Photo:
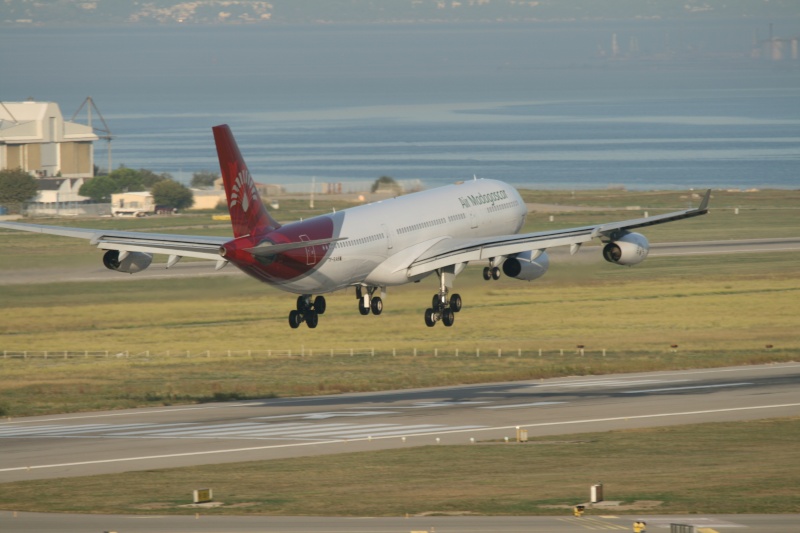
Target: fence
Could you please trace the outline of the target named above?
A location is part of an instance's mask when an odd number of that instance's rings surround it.
[[[88,350],[80,351],[68,350],[26,351],[3,350],[2,359],[56,359],[103,358],[107,359],[168,357],[185,358],[230,358],[234,357],[261,358],[343,357],[395,357],[399,356],[472,358],[489,357],[499,358],[506,357],[535,357],[577,355],[582,357],[594,355],[606,357],[607,353],[606,348],[591,352],[580,345],[577,349],[565,350],[524,350],[520,349],[506,350],[499,348],[492,350],[464,350],[456,349],[446,350],[437,348],[427,349],[377,350],[373,348],[313,349],[302,347],[297,350],[237,350],[215,351],[208,350],[197,352],[186,350],[146,351]]]
[[[111,203],[92,204],[75,202],[63,202],[61,203],[32,203],[26,204],[25,213],[28,216],[107,216],[111,214]]]

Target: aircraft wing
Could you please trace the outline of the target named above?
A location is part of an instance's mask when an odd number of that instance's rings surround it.
[[[0,228],[9,229],[84,239],[101,249],[109,249],[131,252],[158,253],[184,257],[192,257],[217,261],[222,259],[219,254],[219,247],[230,240],[231,237],[198,236],[146,233],[123,231],[76,228],[11,222],[0,222]]]
[[[410,263],[406,276],[411,277],[451,265],[511,255],[533,250],[542,250],[559,246],[573,246],[576,251],[578,246],[595,238],[611,241],[627,231],[642,227],[660,224],[697,216],[707,213],[711,190],[708,190],[699,207],[650,217],[581,227],[550,231],[472,239],[443,239],[432,246]]]

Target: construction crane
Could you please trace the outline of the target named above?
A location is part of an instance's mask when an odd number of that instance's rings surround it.
[[[113,138],[112,133],[101,113],[95,104],[91,96],[87,96],[81,105],[71,118],[70,121],[74,122],[79,113],[85,108],[87,113],[87,125],[97,134],[100,139],[104,139],[107,141],[108,151],[108,173],[112,172],[112,156],[111,141]],[[102,127],[97,127],[93,125],[92,110],[96,113],[102,123]]]

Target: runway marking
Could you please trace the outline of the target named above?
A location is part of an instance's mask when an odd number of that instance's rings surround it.
[[[273,419],[280,419],[295,418],[311,420],[322,420],[337,417],[363,417],[390,414],[395,414],[387,411],[342,411],[338,412],[323,412],[283,415],[279,415],[258,417],[254,417],[254,419],[266,420]]]
[[[544,401],[542,402],[538,402],[518,404],[501,405],[480,407],[480,409],[509,409],[513,408],[536,407],[554,405],[563,404],[568,402],[550,402]]]
[[[29,426],[24,427],[18,426],[4,427],[0,427],[0,437],[15,437],[22,438],[31,436],[40,437],[71,435],[86,433],[97,433],[107,430],[114,431],[129,428],[143,428],[154,427],[154,424],[108,425],[110,424],[89,424],[91,425],[69,426],[63,425]],[[187,425],[188,423],[171,424],[175,426],[182,425]]]
[[[720,388],[753,385],[753,383],[742,382],[744,383],[718,384],[714,385],[688,386],[684,387],[676,387],[656,389],[629,391],[623,391],[624,394],[650,393],[653,392],[664,392],[686,390]]]
[[[458,406],[467,405],[465,406],[474,405],[480,405],[485,404],[490,402],[482,401],[476,401],[469,400],[465,401],[452,401],[436,402],[432,401],[428,402],[418,402],[411,406],[407,406],[404,408],[411,409],[417,409],[439,407],[445,407]]]
[[[692,381],[687,379],[673,380],[655,380],[651,379],[637,380],[613,379],[597,379],[595,380],[585,380],[538,385],[537,387],[546,387],[544,386],[572,388],[585,387],[625,387],[640,384],[678,383]]]
[[[411,434],[402,435],[409,438],[470,432],[477,433],[492,431],[513,430],[520,426],[524,428],[568,425],[575,425],[591,423],[654,418],[659,418],[742,411],[785,408],[790,407],[800,407],[800,403],[770,405],[695,411],[627,416],[529,424],[522,424],[512,426],[492,427],[464,427],[452,428],[444,426],[434,430]],[[286,448],[310,446],[319,446],[323,444],[341,444],[343,439],[331,439],[320,441],[280,444],[227,449],[145,456],[131,457],[57,464],[35,465],[0,469],[3,472],[70,467],[122,462],[126,462],[208,455],[238,453]],[[398,437],[397,436],[373,436],[374,440],[381,440]],[[368,438],[353,439],[353,441],[364,441]]]
[[[264,423],[249,422],[245,423],[208,425],[198,424],[184,424],[179,427],[166,427],[156,424],[139,427],[129,431],[130,426],[91,425],[81,426],[42,426],[23,428],[0,428],[0,438],[120,438],[143,439],[212,439],[221,438],[286,439],[303,440],[336,438],[342,440],[349,440],[374,437],[411,435],[423,431],[480,429],[486,426],[447,426],[436,424],[407,425],[384,423],[359,425],[342,423],[326,424],[298,423],[269,424]]]

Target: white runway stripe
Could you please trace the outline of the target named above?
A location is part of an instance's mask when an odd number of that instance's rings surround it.
[[[173,438],[178,439],[250,438],[257,439],[358,439],[370,437],[401,436],[422,432],[439,431],[458,431],[483,428],[485,426],[448,426],[433,424],[405,425],[397,424],[359,424],[337,423],[281,423],[277,424],[250,422],[243,423],[207,425],[183,423],[162,425],[148,424],[113,425],[93,424],[74,426],[52,425],[48,426],[0,428],[0,438],[55,438],[78,437],[96,438],[165,439]]]
[[[753,383],[730,383],[728,384],[705,385],[695,386],[675,387],[643,390],[627,391],[623,391],[624,394],[634,394],[658,392],[667,392],[687,390],[721,388],[753,385]]]
[[[109,429],[115,430],[119,428],[150,427],[154,426],[151,424],[133,424],[121,426],[117,426],[105,424],[91,424],[87,425],[70,426],[60,425],[35,426],[19,427],[0,427],[0,437],[7,437],[44,436],[53,435],[57,436],[64,435],[72,435],[106,431]]]

